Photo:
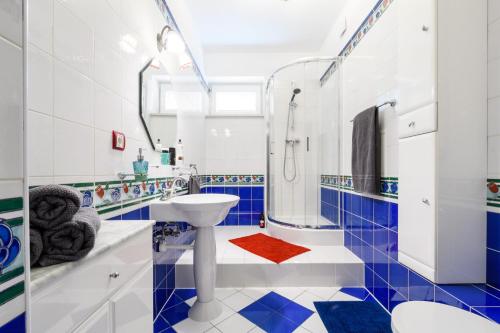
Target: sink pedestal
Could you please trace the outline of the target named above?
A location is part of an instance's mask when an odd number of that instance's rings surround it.
[[[196,231],[196,236],[194,248],[194,275],[195,285],[197,292],[197,299],[189,311],[189,317],[196,321],[209,321],[218,317],[222,312],[222,305],[215,299],[216,265],[216,245],[213,225],[208,227],[198,227]]]
[[[185,221],[197,228],[194,250],[194,274],[195,286],[197,290],[197,299],[189,312],[189,317],[194,320],[203,322],[212,320],[218,317],[222,312],[222,305],[214,298],[216,278],[216,247],[214,230],[214,226],[225,219],[231,209],[238,204],[240,197],[226,194],[194,194],[182,196],[174,197],[166,201],[156,200],[151,203],[150,213],[152,218],[158,220]]]

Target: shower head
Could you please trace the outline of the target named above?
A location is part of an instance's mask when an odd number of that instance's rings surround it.
[[[290,102],[291,104],[294,100],[295,96],[301,93],[301,89],[297,88],[296,87],[293,91],[293,94]]]

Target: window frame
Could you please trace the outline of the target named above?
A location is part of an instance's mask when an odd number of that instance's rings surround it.
[[[259,80],[257,81],[219,81],[211,83],[210,104],[208,116],[211,117],[264,117],[263,106],[263,82]],[[217,92],[256,92],[256,111],[235,111],[228,110],[217,112],[217,97],[216,99]]]

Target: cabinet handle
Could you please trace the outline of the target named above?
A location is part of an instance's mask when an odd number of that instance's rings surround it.
[[[429,31],[429,27],[425,25],[422,26],[422,31],[426,32]]]
[[[415,127],[415,121],[411,121],[408,125],[409,128]]]
[[[117,272],[113,272],[115,273],[111,273],[109,276],[110,278],[114,278],[115,279],[119,277],[121,275]]]
[[[428,199],[424,198],[422,199],[422,203],[427,204],[425,205],[430,205],[430,201]]]

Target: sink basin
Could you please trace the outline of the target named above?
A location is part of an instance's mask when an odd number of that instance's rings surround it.
[[[214,226],[223,220],[228,214],[231,208],[236,206],[240,200],[239,196],[220,194],[194,194],[174,197],[166,201],[156,200],[151,203],[150,212],[151,218],[160,221],[183,221],[197,227],[193,259],[195,286],[197,290],[197,299],[189,311],[189,317],[196,321],[209,321],[218,317],[222,312],[222,307],[214,296],[216,276],[216,248],[214,230]]]
[[[237,205],[240,199],[238,196],[222,194],[195,194],[189,195],[175,197],[169,200],[174,209],[179,210],[184,216],[183,220],[197,227],[204,227],[216,225],[224,219],[228,214],[230,209]]]
[[[177,196],[165,201],[158,200],[152,201],[150,214],[152,219],[162,221],[166,220],[171,221],[180,221],[187,222],[192,225],[198,227],[206,227],[215,225],[222,221],[227,215],[232,207],[236,206],[239,200],[238,196],[222,194],[195,194],[191,195]]]

